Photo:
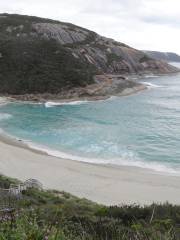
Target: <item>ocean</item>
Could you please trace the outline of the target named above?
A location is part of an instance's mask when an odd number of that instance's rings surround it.
[[[148,89],[130,96],[120,97],[112,97],[106,100],[87,102],[80,101],[71,103],[57,104],[50,102],[43,104],[9,103],[0,105],[0,128],[2,134],[6,133],[19,139],[25,140],[30,147],[37,149],[41,149],[51,155],[57,156],[78,161],[82,161],[101,164],[110,164],[122,166],[133,166],[150,169],[159,172],[176,175],[180,175],[180,74],[174,74],[166,76],[147,76],[139,80],[148,85]]]

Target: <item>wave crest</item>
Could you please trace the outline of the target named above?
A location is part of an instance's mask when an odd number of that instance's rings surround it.
[[[50,102],[50,101],[45,103],[45,105],[44,103],[45,107],[49,108],[50,107],[60,106],[65,105],[76,105],[85,104],[89,102],[90,101],[85,100],[83,101],[78,101],[64,102]]]
[[[47,147],[36,144],[33,143],[28,141],[29,142],[26,142],[30,148],[46,153],[47,155],[65,159],[95,164],[101,164],[108,165],[132,167],[136,167],[144,169],[148,169],[157,172],[164,173],[172,175],[180,176],[180,170],[176,170],[170,166],[163,165],[156,162],[147,162],[140,160],[136,159],[132,159],[132,156],[127,156],[124,158],[107,159],[99,158],[89,158],[81,156],[70,154],[72,153],[63,152],[58,150],[54,150]]]
[[[4,113],[0,113],[0,121],[5,120],[12,118],[12,115],[10,114]]]
[[[150,83],[151,82],[141,82],[144,84],[149,88],[159,88],[163,87],[163,86]]]
[[[7,98],[4,97],[0,97],[0,106],[3,105],[5,105],[9,102]]]

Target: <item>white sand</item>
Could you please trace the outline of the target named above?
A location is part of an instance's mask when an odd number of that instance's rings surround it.
[[[37,151],[31,150],[24,144],[8,138],[4,136],[0,136],[0,173],[23,180],[30,178],[35,178],[41,181],[46,189],[48,188],[66,191],[80,197],[84,197],[94,201],[108,205],[115,204],[125,204],[134,203],[147,204],[155,202],[163,202],[168,201],[172,203],[180,204],[180,177],[161,175],[155,172],[144,169],[128,167],[117,167],[98,165],[89,164],[63,159],[52,157]]]

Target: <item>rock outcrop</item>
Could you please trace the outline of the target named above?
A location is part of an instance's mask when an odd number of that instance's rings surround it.
[[[170,62],[180,62],[180,55],[179,55],[175,53],[170,52],[166,52],[150,51],[143,51],[152,58],[159,60]]]
[[[39,35],[45,38],[50,39],[54,39],[64,46],[68,46],[72,52],[72,56],[76,58],[82,58],[97,67],[99,71],[107,73],[137,73],[141,72],[150,71],[162,73],[166,73],[176,70],[173,67],[161,62],[150,58],[142,52],[132,48],[122,43],[116,41],[99,35],[95,33],[81,28],[76,26],[67,25],[62,23],[36,23],[32,25],[32,29]]]
[[[178,71],[178,69],[170,65],[165,62],[153,59],[143,52],[111,39],[101,36],[96,33],[69,23],[64,23],[48,19],[19,15],[0,14],[0,93],[20,94],[41,93],[51,93],[56,94],[73,88],[84,87],[90,84],[94,84],[94,76],[105,74],[122,74],[169,73]]]

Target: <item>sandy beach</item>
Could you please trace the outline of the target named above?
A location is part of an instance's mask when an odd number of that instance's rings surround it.
[[[28,147],[25,143],[2,135],[0,138],[0,173],[8,176],[17,178],[21,180],[25,180],[31,178],[35,178],[42,182],[45,188],[52,189],[63,190],[77,196],[89,199],[96,202],[108,205],[133,204],[131,203],[150,204],[154,202],[164,202],[168,201],[175,204],[180,204],[180,177],[166,175],[144,169],[131,167],[120,167],[90,164],[48,156],[42,152],[30,149]]]

